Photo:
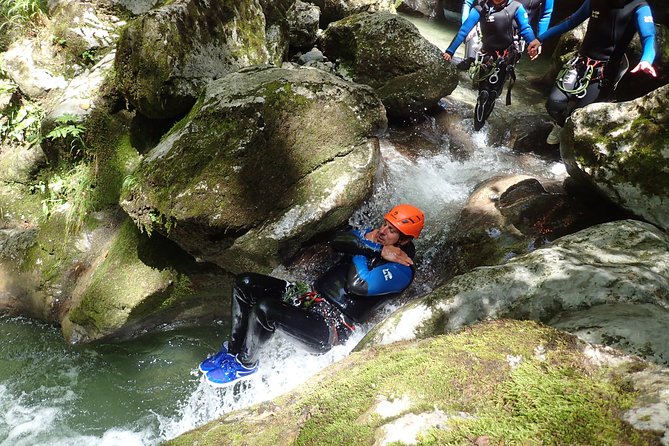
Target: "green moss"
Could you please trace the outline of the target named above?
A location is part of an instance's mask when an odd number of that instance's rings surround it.
[[[140,260],[137,247],[141,236],[132,222],[128,220],[121,227],[102,264],[95,270],[89,286],[82,296],[78,305],[71,309],[69,316],[71,321],[86,328],[92,334],[106,334],[126,324],[132,311],[146,296],[163,292],[167,287],[173,275],[168,269],[161,271],[147,266]]]
[[[403,343],[362,351],[324,371],[299,394],[291,393],[272,402],[273,420],[254,421],[268,406],[262,405],[254,407],[243,417],[235,416],[236,423],[225,419],[211,423],[168,443],[172,445],[188,444],[225,445],[247,444],[340,445],[345,444],[370,445],[379,439],[375,437],[381,426],[407,414],[417,414],[439,410],[450,417],[447,425],[429,430],[419,441],[419,445],[471,444],[478,437],[487,437],[491,445],[560,445],[564,444],[631,445],[649,444],[654,437],[633,431],[620,420],[620,412],[631,406],[634,396],[627,382],[616,378],[613,370],[596,368],[584,363],[579,344],[574,337],[533,322],[497,321],[470,327],[458,333],[409,344]],[[374,411],[378,401],[407,400],[407,406],[395,415],[385,419]],[[241,440],[235,432],[249,432]],[[517,365],[510,365],[510,357],[518,361]],[[266,436],[264,429],[271,430],[271,437]],[[275,431],[283,428],[283,436]],[[462,411],[469,416],[458,416]]]

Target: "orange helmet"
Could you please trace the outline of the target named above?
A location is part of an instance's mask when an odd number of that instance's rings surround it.
[[[391,209],[384,217],[403,234],[417,239],[424,225],[424,213],[418,208],[408,204],[400,204]]]

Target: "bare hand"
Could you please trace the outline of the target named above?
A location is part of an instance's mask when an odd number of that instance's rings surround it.
[[[657,77],[656,71],[655,70],[651,64],[646,61],[642,61],[638,63],[638,64],[635,68],[631,70],[631,73],[636,73],[640,71],[650,75],[653,77]]]
[[[448,53],[444,52],[443,55],[443,59],[448,62],[451,60],[452,56]]]
[[[377,243],[378,229],[375,229],[365,234],[365,238],[375,243]]]
[[[541,42],[537,39],[536,39],[529,43],[529,44],[527,48],[528,56],[529,54],[531,60],[535,60],[541,52]]]
[[[381,253],[381,257],[389,262],[393,262],[398,263],[402,265],[407,266],[413,265],[413,260],[403,251],[397,246],[388,245],[383,247]]]

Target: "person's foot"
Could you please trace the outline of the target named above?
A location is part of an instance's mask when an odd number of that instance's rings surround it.
[[[210,356],[199,364],[198,369],[204,373],[214,369],[220,367],[224,361],[235,361],[235,356],[229,353],[227,349],[228,345],[228,341],[225,341],[222,346],[221,350],[217,353]]]
[[[233,361],[225,361],[218,367],[205,373],[206,380],[212,385],[219,387],[225,387],[250,378],[258,369],[258,363],[255,364],[249,367],[241,363],[237,356],[235,356]]]
[[[558,123],[553,123],[553,127],[551,131],[548,135],[546,140],[547,144],[551,145],[555,145],[560,143],[560,136],[562,128],[562,127],[557,124]]]

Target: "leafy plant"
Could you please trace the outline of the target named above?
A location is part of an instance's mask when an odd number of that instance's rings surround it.
[[[64,114],[55,119],[56,126],[44,138],[54,141],[59,139],[68,140],[70,151],[77,155],[81,150],[85,150],[86,146],[82,136],[86,130],[85,126],[80,121],[78,116],[71,114]]]
[[[41,14],[45,14],[47,9],[45,0],[0,0],[0,31],[5,30],[5,28],[15,26],[21,25],[32,20],[37,16]]]
[[[20,103],[14,106],[10,107],[6,113],[0,117],[0,141],[20,143],[25,141],[29,143],[37,141],[39,137],[39,130],[43,116],[43,112],[38,105],[28,102],[21,101]],[[0,92],[4,89],[11,91],[12,85],[5,83],[0,85]]]
[[[95,178],[93,166],[85,163],[81,163],[65,173],[55,173],[30,186],[30,192],[43,195],[41,202],[43,215],[47,220],[56,211],[66,211],[66,234],[74,234],[79,232],[87,215],[94,207],[94,201],[92,197],[92,192],[95,186]]]

